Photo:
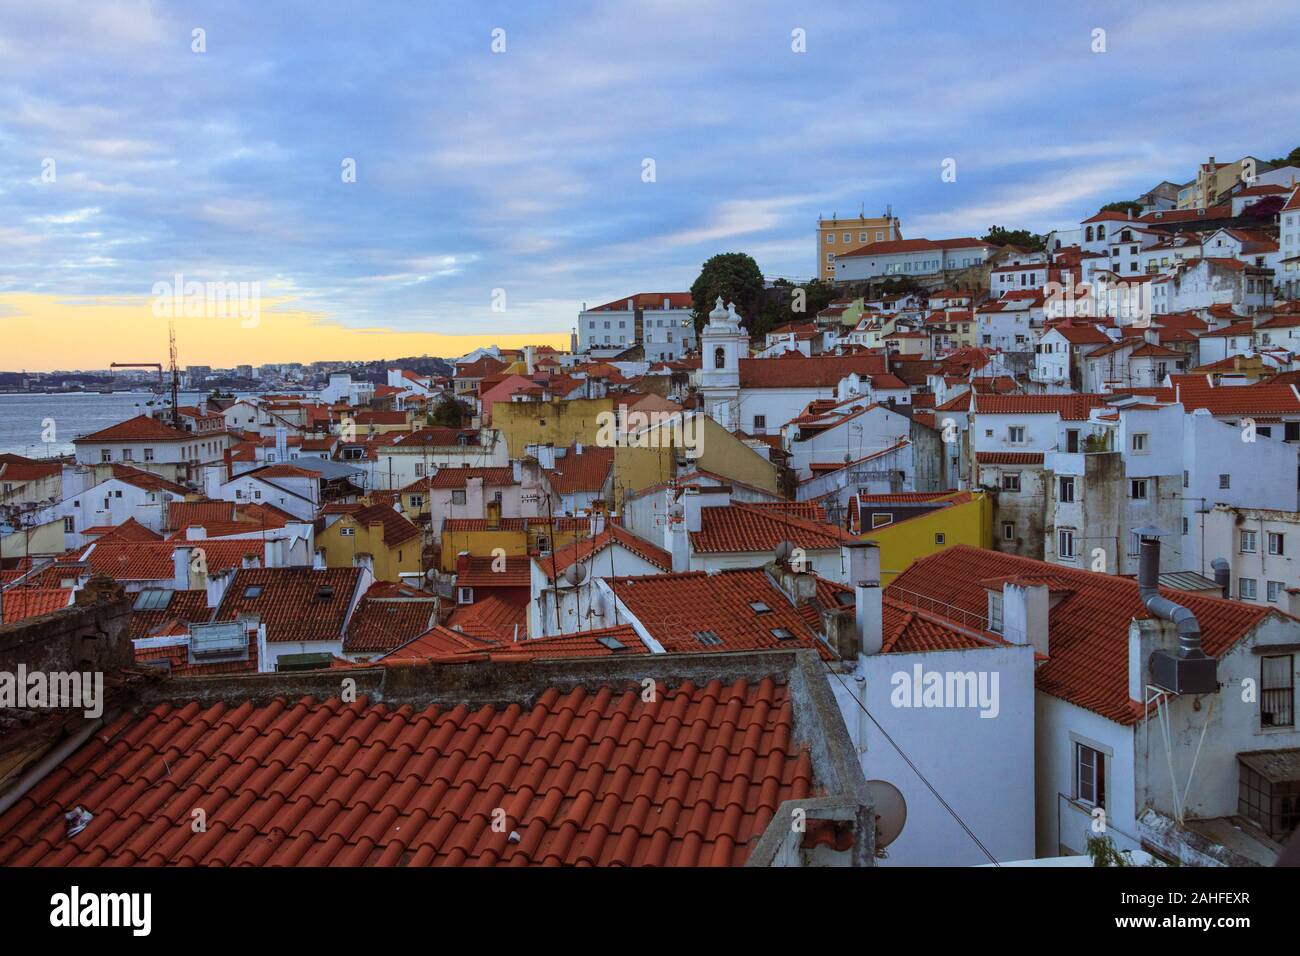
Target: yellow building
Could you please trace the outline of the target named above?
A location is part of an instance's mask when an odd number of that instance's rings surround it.
[[[550,444],[560,447],[567,447],[577,442],[590,446],[597,446],[597,435],[603,420],[602,415],[611,415],[614,409],[614,398],[557,400],[541,402],[523,401],[496,401],[492,407],[492,427],[498,431],[506,441],[509,459],[523,458],[529,445]]]
[[[560,517],[499,518],[494,516],[487,518],[448,518],[443,523],[439,564],[440,569],[449,573],[455,571],[457,554],[463,553],[482,558],[493,557],[499,548],[508,557],[548,554],[581,538],[590,536],[590,518]]]
[[[1237,183],[1243,181],[1243,172],[1249,172],[1251,176],[1258,175],[1263,164],[1256,158],[1248,156],[1231,163],[1218,163],[1212,155],[1208,162],[1200,164],[1196,179],[1181,188],[1178,195],[1177,209],[1205,208],[1219,204],[1220,198]]]
[[[679,471],[702,470],[779,495],[779,473],[777,467],[735,435],[729,432],[707,415],[697,412],[684,417],[674,416],[630,434],[619,436],[614,463],[615,503],[620,508],[624,494],[661,484],[673,478]]]
[[[818,220],[817,233],[818,267],[816,275],[822,279],[835,280],[835,254],[853,250],[873,242],[903,239],[899,219],[888,212],[882,217],[824,218]]]
[[[916,560],[960,543],[987,549],[992,549],[992,503],[984,492],[948,491],[936,493],[910,493],[857,496],[850,499],[850,531],[879,545],[880,551],[882,584],[888,584]]]
[[[323,555],[327,567],[334,568],[360,566],[369,567],[376,580],[399,582],[402,574],[418,574],[422,571],[421,556],[423,536],[419,529],[390,506],[378,503],[341,516],[316,536],[317,551]]]

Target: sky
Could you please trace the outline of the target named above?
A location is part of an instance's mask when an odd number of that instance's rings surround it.
[[[112,361],[165,361],[171,291],[234,283],[244,309],[214,307],[174,317],[181,365],[379,359],[414,354],[457,356],[485,343],[566,345],[581,308],[643,292],[687,290],[709,255],[740,250],[754,256],[766,276],[815,275],[817,216],[879,214],[890,204],[908,238],[982,235],[991,224],[1042,231],[1076,223],[1105,202],[1132,198],[1163,180],[1188,181],[1203,160],[1283,156],[1300,142],[1300,87],[1294,81],[1300,9],[1292,2],[870,3],[661,0],[585,3],[266,0],[174,3],[160,0],[0,0],[0,370],[104,368]],[[943,160],[955,160],[956,181],[942,180]]]

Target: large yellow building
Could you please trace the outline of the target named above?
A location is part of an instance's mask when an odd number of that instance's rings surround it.
[[[865,540],[875,541],[880,549],[882,584],[888,584],[916,560],[960,543],[987,549],[992,549],[992,503],[984,492],[950,491],[938,493],[911,493],[856,496],[850,501],[857,509],[850,519],[850,530]]]
[[[399,582],[402,574],[419,574],[422,570],[422,553],[423,535],[418,528],[388,505],[377,504],[342,515],[316,536],[316,547],[323,555],[327,567],[340,568],[368,566],[376,580]]]
[[[1219,204],[1220,198],[1237,183],[1244,180],[1243,172],[1249,176],[1258,175],[1263,164],[1256,158],[1248,156],[1231,163],[1218,163],[1212,155],[1207,162],[1199,165],[1196,179],[1180,188],[1177,201],[1177,209],[1189,209],[1206,208]]]
[[[818,267],[816,275],[824,280],[835,280],[835,254],[853,250],[873,242],[898,240],[903,238],[899,219],[887,211],[886,215],[878,217],[824,218],[818,220],[817,233]]]

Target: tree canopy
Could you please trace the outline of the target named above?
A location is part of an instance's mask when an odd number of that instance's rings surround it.
[[[747,327],[754,324],[764,291],[764,280],[756,261],[745,253],[734,252],[714,255],[703,264],[699,275],[691,287],[695,323],[698,332],[714,307],[716,299],[721,296],[724,303],[734,303]]]
[[[1045,237],[1023,229],[1010,230],[1004,227],[995,225],[990,227],[986,235],[982,237],[983,241],[1000,246],[1013,245],[1031,251],[1040,251],[1045,249],[1046,243]]]

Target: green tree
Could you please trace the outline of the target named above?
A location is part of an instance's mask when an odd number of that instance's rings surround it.
[[[1275,158],[1267,161],[1269,165],[1273,166],[1286,165],[1292,163],[1300,163],[1300,146],[1296,146],[1286,157]]]
[[[1028,231],[1024,229],[1010,230],[1001,226],[991,226],[987,234],[982,237],[983,241],[999,246],[1013,245],[1031,251],[1040,251],[1045,249],[1045,237]]]
[[[746,253],[722,253],[709,258],[703,265],[700,273],[691,288],[697,334],[715,305],[715,300],[720,296],[724,303],[734,303],[747,327],[754,322],[764,291],[764,280],[756,261]]]
[[[1143,206],[1135,200],[1126,200],[1109,203],[1101,207],[1099,212],[1116,212],[1125,213],[1131,210],[1135,217],[1141,214]]]
[[[466,403],[445,395],[435,409],[428,415],[428,424],[451,428],[461,428],[470,417],[470,408]]]

